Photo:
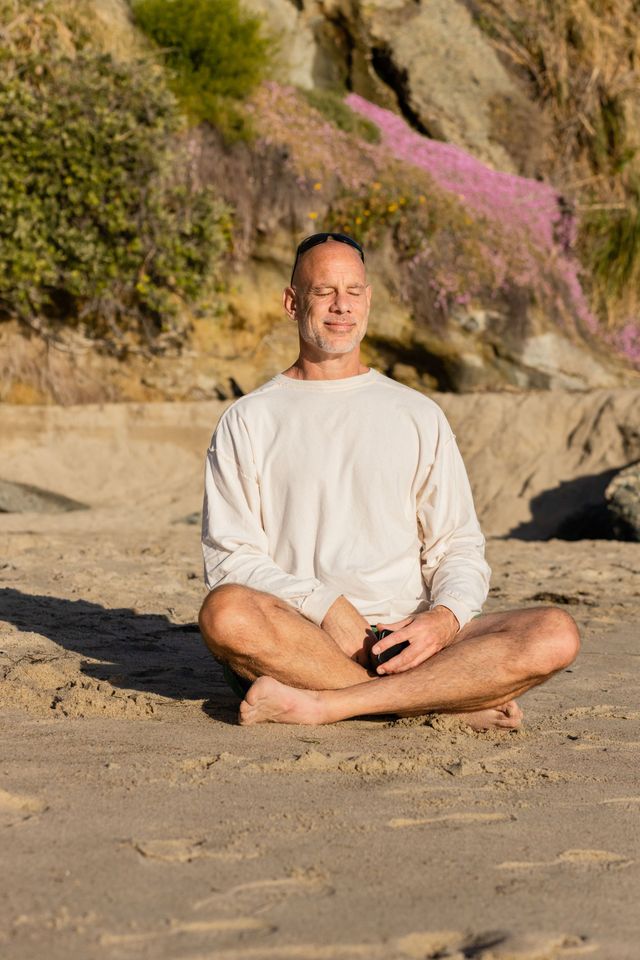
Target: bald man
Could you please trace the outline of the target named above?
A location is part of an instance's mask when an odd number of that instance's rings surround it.
[[[365,714],[455,714],[477,729],[518,728],[523,718],[516,697],[571,664],[580,648],[577,627],[568,613],[551,607],[480,615],[488,590],[490,572],[466,474],[454,436],[441,410],[432,400],[362,364],[359,347],[366,332],[372,296],[361,246],[343,234],[321,233],[307,238],[298,246],[290,285],[283,292],[284,311],[299,327],[299,355],[290,367],[229,407],[222,416],[208,451],[203,526],[203,550],[208,594],[200,612],[200,629],[211,652],[223,663],[227,679],[241,698],[239,723],[276,722],[319,725]]]

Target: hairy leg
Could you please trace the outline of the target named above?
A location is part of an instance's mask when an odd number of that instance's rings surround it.
[[[362,683],[370,679],[366,670],[343,652],[329,634],[300,614],[285,602],[269,594],[238,585],[225,585],[212,590],[203,603],[199,619],[201,632],[208,647],[217,658],[225,662],[240,676],[253,680],[266,675],[302,689],[336,689]]]
[[[333,722],[358,715],[384,713],[473,713],[510,707],[514,698],[570,664],[577,654],[579,647],[578,631],[572,617],[555,607],[488,615],[470,623],[460,632],[457,642],[414,669],[336,690],[297,690],[267,676],[260,678],[248,692],[240,710],[240,721],[245,724],[267,721],[316,724]]]

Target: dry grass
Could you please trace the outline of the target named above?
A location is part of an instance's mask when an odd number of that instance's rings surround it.
[[[128,4],[123,0],[22,0],[0,0],[0,40],[4,70],[12,56],[39,53],[73,57],[79,46],[89,46],[97,52],[111,55],[115,61],[126,62],[150,56],[149,44],[133,24]]]
[[[545,170],[560,190],[577,207],[581,222],[579,248],[585,268],[585,280],[595,308],[608,326],[620,326],[639,314],[640,302],[640,69],[640,5],[634,0],[472,0],[477,21],[492,38],[497,49],[530,84],[547,117],[552,132],[545,149]]]
[[[546,0],[475,0],[473,6],[480,23],[491,36],[495,45],[532,84],[535,94],[552,121],[553,139],[548,148],[547,162],[553,169],[557,182],[569,188],[578,180],[605,178],[616,174],[631,160],[631,152],[639,145],[633,128],[636,111],[640,108],[640,40],[637,5],[633,0],[566,0],[550,3]]]

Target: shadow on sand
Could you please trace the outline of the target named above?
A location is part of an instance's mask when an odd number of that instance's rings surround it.
[[[109,683],[115,687],[159,695],[174,700],[206,700],[203,709],[207,715],[224,722],[235,722],[238,700],[223,680],[222,669],[205,648],[196,623],[174,624],[164,615],[139,613],[127,608],[111,609],[83,599],[74,600],[24,593],[12,588],[0,589],[0,618],[12,624],[20,631],[37,633],[46,637],[61,647],[100,662],[80,662],[80,671],[86,676]]]

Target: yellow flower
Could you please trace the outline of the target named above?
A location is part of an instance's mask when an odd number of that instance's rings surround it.
[[[370,215],[370,211],[371,210],[367,209],[363,211],[364,216],[368,216]]]
[[[358,216],[358,217],[355,218],[355,224],[357,224],[357,225],[362,223],[362,218]]]
[[[320,182],[316,182],[315,184],[314,182],[313,189],[317,191],[318,191],[322,189],[322,183]]]
[[[395,212],[398,208],[398,204],[396,203],[392,203],[388,205],[387,209],[389,213],[391,213]]]
[[[382,186],[380,182],[373,182],[372,185],[371,184],[373,190],[379,190],[381,187]]]
[[[313,220],[317,219],[318,215],[318,213],[314,211],[312,211],[308,213],[308,217]]]
[[[406,202],[406,198],[402,197],[400,197],[399,202],[400,205],[405,205],[407,201]]]
[[[419,203],[424,204],[426,201],[426,197],[423,195],[419,195],[418,199],[419,201]]]

